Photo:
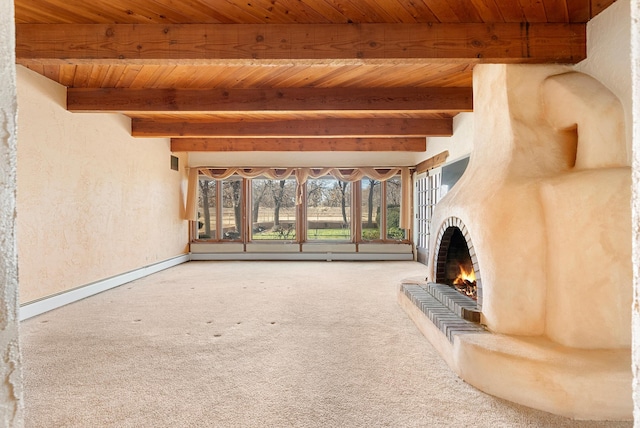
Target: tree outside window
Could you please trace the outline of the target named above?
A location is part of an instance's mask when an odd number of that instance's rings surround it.
[[[296,179],[275,180],[263,178],[251,180],[252,198],[252,210],[251,227],[253,240],[296,240]]]
[[[362,228],[361,239],[364,241],[387,240],[401,241],[405,239],[405,230],[399,227],[401,199],[402,192],[401,185],[401,178],[398,176],[385,181],[380,181],[369,178],[363,178],[361,181],[362,195],[361,200],[361,214]]]
[[[242,177],[233,176],[228,179],[222,180],[222,239],[229,240],[237,240],[242,238],[242,205],[243,201],[242,196]]]
[[[217,225],[216,221],[217,217],[216,202],[217,201],[216,192],[217,182],[214,180],[207,177],[200,177],[199,184],[198,207],[198,218],[197,222],[198,228],[198,239],[216,239],[216,233]]]
[[[243,204],[242,187],[243,181],[241,177],[233,176],[224,180],[215,180],[205,176],[200,176],[198,184],[198,239],[205,240],[237,240],[242,239],[242,224]]]
[[[364,178],[361,180],[362,196],[362,240],[377,240],[381,238],[380,231],[380,222],[381,191],[382,186],[380,181],[368,178]]]
[[[351,183],[338,180],[330,176],[307,180],[307,240],[320,240],[351,241]]]
[[[400,228],[400,217],[402,188],[401,187],[401,177],[394,177],[384,182],[385,186],[386,195],[385,199],[386,203],[386,239],[395,240],[404,240],[406,235],[406,231]]]

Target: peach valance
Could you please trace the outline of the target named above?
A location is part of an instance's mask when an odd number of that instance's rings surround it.
[[[235,175],[250,179],[259,177],[263,177],[276,180],[282,180],[294,176],[297,182],[296,197],[296,204],[302,204],[303,186],[309,178],[314,179],[329,175],[341,181],[352,182],[358,181],[365,177],[380,181],[385,181],[401,173],[402,191],[400,227],[408,229],[410,225],[410,211],[411,189],[410,172],[408,167],[372,168],[252,168],[233,167],[227,168],[204,167],[191,167],[189,171],[186,211],[186,219],[194,221],[197,219],[197,185],[200,174],[216,180],[223,180]]]

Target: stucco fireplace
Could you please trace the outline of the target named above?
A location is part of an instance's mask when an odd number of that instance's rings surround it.
[[[474,68],[474,147],[467,170],[436,208],[432,223],[428,283],[450,283],[458,265],[473,272],[477,286],[477,303],[483,330],[459,328],[459,333],[444,335],[415,306],[401,289],[399,302],[456,373],[470,384],[493,395],[536,408],[579,419],[630,419],[632,414],[631,371],[631,312],[632,292],[630,196],[631,176],[624,132],[624,117],[620,101],[597,80],[562,66],[481,65]]]

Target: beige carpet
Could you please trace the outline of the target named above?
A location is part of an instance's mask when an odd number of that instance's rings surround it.
[[[508,427],[630,427],[631,423],[573,421],[520,406],[483,394],[456,377],[396,303],[397,287],[401,278],[426,274],[425,266],[411,262],[190,262],[23,322],[21,331],[25,376],[26,427]]]

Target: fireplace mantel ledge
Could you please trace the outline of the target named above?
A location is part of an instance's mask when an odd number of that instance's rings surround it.
[[[400,285],[398,295],[398,302],[423,334],[457,375],[471,385],[489,394],[530,407],[575,419],[590,420],[631,420],[633,411],[632,390],[631,349],[598,349],[594,350],[571,348],[560,345],[544,337],[509,336],[500,334],[464,332],[455,335],[452,343],[404,293]],[[421,280],[409,279],[402,284],[420,284]]]

